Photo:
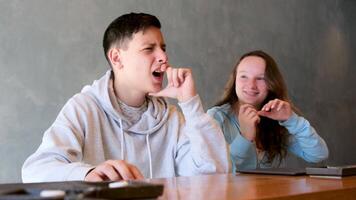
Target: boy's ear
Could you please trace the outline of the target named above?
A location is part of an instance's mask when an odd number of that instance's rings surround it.
[[[113,68],[118,68],[118,69],[122,67],[120,54],[120,50],[117,48],[111,48],[108,53],[108,57],[111,63]]]

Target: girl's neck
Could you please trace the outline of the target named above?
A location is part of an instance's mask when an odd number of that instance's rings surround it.
[[[240,106],[245,104],[247,104],[239,101],[238,101],[233,105],[232,106],[232,110],[233,108],[234,112],[238,114],[239,112],[239,110]],[[253,106],[256,110],[260,110],[262,106],[258,105],[259,106]]]

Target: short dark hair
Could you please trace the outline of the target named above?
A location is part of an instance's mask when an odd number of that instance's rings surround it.
[[[125,14],[117,18],[113,21],[111,23],[107,28],[104,34],[103,41],[103,45],[105,56],[111,66],[107,53],[114,43],[120,47],[125,48],[125,40],[132,39],[133,34],[138,33],[136,32],[143,31],[150,27],[155,27],[160,29],[161,27],[160,20],[159,22],[158,18],[152,15],[144,13],[128,13],[130,14]]]

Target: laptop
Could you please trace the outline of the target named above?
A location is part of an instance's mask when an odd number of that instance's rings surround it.
[[[254,174],[258,174],[275,175],[285,175],[292,176],[305,175],[306,173],[306,172],[305,168],[257,168],[255,169],[237,169],[238,174],[239,173]]]

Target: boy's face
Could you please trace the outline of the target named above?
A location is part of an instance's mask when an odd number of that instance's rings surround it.
[[[142,95],[145,95],[150,92],[157,92],[162,89],[162,85],[164,73],[166,71],[168,58],[166,53],[164,40],[160,29],[153,27],[148,27],[145,31],[141,31],[134,34],[131,40],[126,41],[126,48],[120,49],[120,62],[122,67],[120,70],[125,87],[131,92]]]

